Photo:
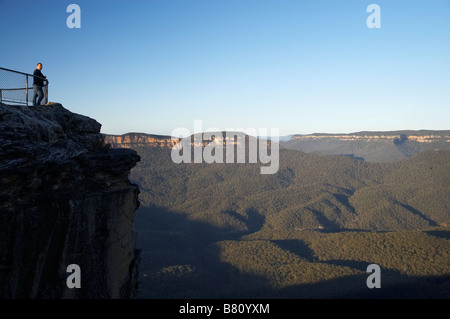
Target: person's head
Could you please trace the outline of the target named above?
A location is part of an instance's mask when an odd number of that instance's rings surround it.
[[[40,70],[42,69],[42,63],[37,63],[37,69]]]

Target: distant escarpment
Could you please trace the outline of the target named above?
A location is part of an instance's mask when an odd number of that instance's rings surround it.
[[[424,151],[431,150],[450,150],[450,130],[444,130],[435,131],[429,130],[405,130],[403,131],[367,132],[360,132],[348,134],[323,134],[295,135],[288,141],[284,141],[280,144],[286,148],[319,155],[343,155],[370,162],[392,162],[401,160],[418,154]]]
[[[128,133],[121,135],[116,135],[104,134],[104,140],[113,148],[129,148],[133,149],[150,148],[154,148],[165,151],[170,149],[179,150],[185,147],[196,148],[201,146],[203,150],[208,146],[215,149],[232,147],[237,150],[248,152],[248,146],[252,145],[256,148],[256,144],[263,145],[267,145],[269,149],[275,142],[262,138],[257,138],[242,132],[234,131],[218,131],[212,132],[211,131],[192,134],[184,138],[180,138],[161,135],[156,135],[141,133]]]
[[[114,148],[128,148],[147,147],[172,148],[180,140],[177,138],[173,138],[173,139],[169,136],[156,135],[140,133],[128,133],[121,135],[113,135],[105,134],[104,137],[105,142],[110,144]]]
[[[137,292],[138,264],[140,257],[135,244],[134,216],[139,204],[138,198],[139,188],[128,180],[128,174],[140,159],[136,152],[130,149],[110,149],[100,133],[101,124],[88,117],[72,113],[59,104],[31,107],[0,104],[0,298],[13,299],[17,298],[64,299],[69,298],[96,299],[134,298]],[[78,270],[67,266],[78,265]]]
[[[368,162],[394,162],[409,158],[424,151],[435,150],[450,150],[450,131],[446,130],[435,131],[427,130],[403,130],[405,131],[363,132],[344,134],[325,134],[295,135],[288,137],[279,137],[279,147],[317,155],[336,155],[347,156]],[[180,139],[175,137],[140,133],[128,133],[121,135],[104,135],[105,142],[109,143],[112,148],[129,148],[133,149],[149,147],[157,148],[162,150],[175,148]],[[212,145],[219,146],[226,143],[230,144],[230,140],[238,146],[248,144],[248,140],[243,139],[247,134],[232,132],[218,132]],[[197,146],[199,140],[192,134],[191,139],[191,146]],[[212,142],[209,136],[201,141],[204,146]]]

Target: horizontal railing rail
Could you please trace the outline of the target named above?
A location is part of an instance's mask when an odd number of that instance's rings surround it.
[[[34,93],[33,85],[33,81],[35,77],[39,78],[43,80],[47,83],[43,88],[44,94],[44,98],[41,103],[45,104],[48,102],[48,81],[44,78],[36,76],[26,73],[1,67],[0,68],[0,103],[6,103],[24,105],[33,105]]]

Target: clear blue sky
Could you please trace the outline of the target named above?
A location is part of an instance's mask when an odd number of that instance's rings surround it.
[[[321,132],[347,133],[365,130],[450,129],[450,0],[387,0],[344,0],[147,0],[86,1],[42,0],[0,0],[0,66],[25,72],[32,73],[37,62],[43,62],[43,72],[50,80],[50,101],[58,102],[73,112],[89,116],[102,123],[102,133],[119,134],[134,132],[170,135],[175,128],[184,127],[193,131],[194,120],[203,120],[203,128],[278,128],[281,135]],[[67,16],[66,8],[73,2],[81,7],[81,29],[69,29],[66,24]],[[368,29],[366,7],[373,2],[381,7],[381,29]]]

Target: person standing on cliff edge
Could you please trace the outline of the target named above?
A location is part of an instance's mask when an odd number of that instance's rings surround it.
[[[42,67],[42,63],[38,63],[35,70],[34,69],[33,78],[34,79],[33,86],[34,91],[33,102],[33,106],[40,105],[44,97],[43,86],[48,85],[48,81],[41,71]],[[44,84],[44,81],[47,82],[47,84]]]

